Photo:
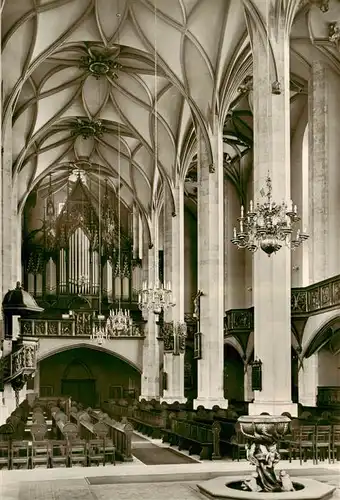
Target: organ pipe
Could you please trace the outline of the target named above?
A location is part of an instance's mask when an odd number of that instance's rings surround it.
[[[29,288],[33,292],[66,294],[70,293],[97,294],[101,292],[107,294],[111,301],[125,300],[131,298],[131,291],[139,288],[141,271],[138,267],[133,269],[130,277],[115,276],[117,270],[115,266],[119,242],[116,234],[117,224],[115,219],[114,208],[119,209],[118,205],[111,206],[111,217],[105,218],[106,229],[100,226],[94,207],[85,207],[93,202],[89,198],[87,202],[84,198],[81,203],[77,200],[71,200],[74,205],[69,202],[73,192],[68,182],[67,189],[67,197],[63,210],[60,214],[60,220],[56,217],[53,223],[55,225],[56,245],[47,247],[49,251],[47,260],[41,276],[27,273],[26,279]],[[128,232],[132,239],[131,257],[136,259],[141,258],[143,233],[142,222],[138,207],[134,204],[133,211],[129,213],[128,226]],[[56,251],[58,247],[58,259],[52,260],[49,255],[51,250]],[[53,240],[47,240],[47,232],[44,237],[44,245],[53,245]],[[121,251],[124,257],[127,250],[124,238],[122,238],[123,244]],[[98,246],[103,249],[102,257],[98,250]],[[91,234],[89,238],[87,231]],[[102,209],[103,214],[107,213]],[[119,201],[115,198],[115,203]],[[119,265],[123,265],[122,260]]]

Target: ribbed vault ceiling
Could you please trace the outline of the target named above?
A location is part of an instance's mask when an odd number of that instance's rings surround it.
[[[18,181],[18,203],[23,203],[31,190],[52,171],[59,188],[74,168],[83,168],[91,176],[109,177],[112,186],[117,186],[118,172],[121,178],[121,197],[129,208],[136,201],[146,218],[150,218],[151,208],[159,203],[164,182],[173,188],[178,176],[184,178],[196,153],[194,125],[199,124],[207,135],[213,114],[226,118],[226,152],[239,151],[241,157],[245,147],[251,147],[251,112],[248,104],[241,103],[233,116],[225,112],[238,96],[237,89],[251,69],[251,52],[241,0],[8,0],[3,3],[2,19],[3,47],[2,57],[3,79],[3,129],[6,133],[13,124],[12,143],[13,173]],[[303,83],[306,79],[310,63],[311,25],[318,41],[313,48],[332,61],[333,67],[339,72],[339,58],[333,47],[324,44],[326,23],[337,14],[338,10],[323,14],[314,6],[310,11],[303,8],[297,20],[300,35],[297,42],[293,26],[293,70]],[[99,123],[104,132],[85,139],[76,132],[79,119]],[[111,70],[96,77],[90,72],[90,63],[97,63],[108,61]],[[332,8],[339,9],[338,0],[331,0]]]

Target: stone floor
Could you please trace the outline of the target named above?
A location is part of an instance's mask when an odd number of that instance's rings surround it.
[[[162,500],[201,500],[205,498],[197,491],[196,484],[203,480],[222,475],[245,475],[252,470],[246,462],[209,462],[190,464],[148,466],[134,463],[114,466],[85,468],[77,467],[70,469],[47,469],[3,471],[0,476],[0,500],[112,500]],[[298,462],[290,464],[283,462],[277,466],[288,469],[292,476],[296,475],[307,476],[334,485],[338,488],[333,498],[340,499],[340,464],[314,466],[310,463],[300,466]]]
[[[65,468],[24,470],[0,471],[0,500],[7,500],[138,500],[202,500],[206,499],[198,491],[196,487],[197,483],[219,476],[242,476],[250,473],[254,470],[245,460],[234,462],[227,460],[201,462],[197,456],[197,463],[190,463],[155,465],[146,465],[136,459],[130,463],[87,468],[81,467]],[[299,461],[283,461],[276,466],[285,469],[293,476],[305,476],[335,485],[337,489],[333,499],[340,499],[340,463],[332,464],[323,461],[317,466],[310,461],[300,466]],[[146,443],[144,439],[140,439],[136,436],[133,443],[133,448],[144,447]],[[160,447],[166,446],[159,440],[151,440]],[[179,452],[186,456],[186,452]]]

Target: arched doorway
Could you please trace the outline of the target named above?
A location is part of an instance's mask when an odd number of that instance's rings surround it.
[[[41,360],[39,364],[40,376],[40,394],[52,396],[68,395],[85,406],[101,407],[102,402],[108,399],[117,399],[130,396],[138,398],[140,394],[141,374],[135,367],[114,355],[94,349],[85,347],[80,347],[64,350]]]
[[[85,407],[89,406],[93,407],[96,403],[96,380],[93,376],[91,371],[87,365],[79,358],[75,358],[69,363],[64,372],[61,381],[61,395],[70,396],[75,401],[82,403]]]
[[[291,351],[291,392],[292,402],[294,403],[298,403],[299,399],[298,387],[299,385],[298,381],[299,359],[297,354],[294,348],[292,346]]]
[[[340,404],[340,316],[335,316],[329,321],[323,324],[319,330],[312,335],[304,350],[303,363],[303,369],[299,374],[301,378],[300,382],[300,386],[305,388],[303,392],[303,396],[311,394],[310,399],[310,406],[326,407],[338,411]]]
[[[233,346],[229,344],[225,344],[224,349],[224,397],[229,400],[229,402],[235,401],[239,402],[244,401],[244,364],[242,359],[239,353]]]

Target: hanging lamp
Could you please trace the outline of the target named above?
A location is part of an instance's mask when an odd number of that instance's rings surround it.
[[[128,310],[123,310],[121,306],[121,293],[119,294],[118,307],[116,310],[112,309],[106,323],[106,328],[109,332],[111,336],[116,336],[129,335],[131,332],[133,324],[132,319]],[[121,142],[120,119],[120,111],[118,107],[118,112],[119,116],[118,121],[118,191],[117,195],[118,201],[118,265],[117,272],[120,278],[122,274],[121,249]],[[120,46],[119,31],[118,32],[118,46]],[[116,17],[120,17],[119,12]]]
[[[172,295],[171,284],[169,281],[165,286],[158,280],[158,271],[154,284],[151,280],[150,282],[144,281],[138,297],[138,305],[143,314],[146,315],[150,312],[153,312],[158,315],[163,311],[167,310],[175,305],[175,302]],[[158,98],[157,91],[158,93],[157,71],[157,59],[156,38],[157,34],[155,29],[155,39],[154,44],[155,48],[154,71],[154,126],[155,148],[155,173],[158,168],[158,128],[157,124],[158,110]],[[157,14],[157,8],[155,3],[154,8],[155,24],[156,26]]]

